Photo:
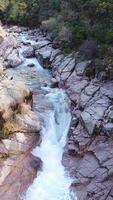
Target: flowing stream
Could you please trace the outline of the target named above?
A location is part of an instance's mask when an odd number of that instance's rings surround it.
[[[64,168],[61,163],[63,150],[63,147],[65,143],[67,132],[69,128],[70,120],[71,119],[67,104],[65,99],[65,95],[63,91],[61,90],[56,89],[52,90],[49,88],[47,88],[48,93],[45,98],[49,98],[50,102],[52,102],[53,108],[53,110],[45,111],[45,113],[43,113],[44,125],[42,129],[42,142],[40,147],[36,147],[33,152],[34,156],[39,156],[43,162],[43,169],[41,173],[37,177],[31,187],[29,188],[25,199],[28,200],[39,200],[37,199],[44,200],[69,200],[69,187],[71,182],[70,178],[66,176],[64,169]]]
[[[22,199],[27,200],[71,200],[69,189],[72,180],[70,178],[66,173],[64,168],[62,164],[62,159],[63,149],[66,143],[66,139],[71,119],[71,116],[68,104],[68,101],[65,92],[61,89],[53,89],[49,87],[50,82],[51,78],[51,73],[47,70],[43,69],[35,58],[30,59],[24,59],[24,63],[15,69],[14,70],[10,68],[7,72],[9,76],[12,71],[13,70],[13,75],[19,80],[23,79],[32,89],[36,95],[34,97],[34,110],[38,115],[41,121],[42,131],[42,140],[41,145],[36,147],[33,151],[33,154],[38,157],[40,157],[43,163],[42,171],[37,173],[37,177],[26,193]],[[27,40],[27,34],[18,36],[19,40]],[[26,48],[23,46],[20,50],[20,54],[22,57],[22,51]],[[34,63],[35,67],[30,68],[28,65]],[[33,41],[30,42],[33,43]]]

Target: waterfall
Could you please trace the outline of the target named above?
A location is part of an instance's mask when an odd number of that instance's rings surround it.
[[[60,89],[54,89],[46,88],[47,91],[48,89],[48,94],[44,97],[47,98],[51,102],[53,106],[53,110],[45,111],[42,115],[44,122],[42,129],[42,142],[40,147],[35,147],[37,148],[33,150],[33,155],[40,157],[43,162],[43,167],[42,171],[37,177],[34,181],[34,182],[28,190],[25,199],[26,200],[70,200],[69,189],[71,183],[71,179],[67,176],[65,171],[64,168],[61,163],[64,145],[65,145],[67,133],[68,132],[71,118],[65,93]]]

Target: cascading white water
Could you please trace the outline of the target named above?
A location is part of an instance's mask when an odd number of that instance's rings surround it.
[[[67,133],[69,128],[71,117],[66,99],[65,100],[66,96],[65,94],[62,90],[58,89],[54,89],[46,88],[47,91],[48,89],[48,93],[45,98],[48,98],[49,101],[52,102],[53,106],[53,110],[45,111],[45,113],[42,113],[44,121],[44,124],[42,130],[42,142],[40,147],[36,147],[33,152],[34,155],[40,157],[43,162],[43,167],[42,171],[37,177],[34,181],[34,182],[28,190],[26,195],[25,200],[70,200],[69,189],[71,183],[71,179],[67,176],[66,176],[64,168],[61,163],[63,151],[63,149],[65,142]]]

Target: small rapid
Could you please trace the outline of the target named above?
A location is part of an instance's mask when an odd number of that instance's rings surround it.
[[[45,98],[49,98],[47,99],[52,103],[53,109],[54,110],[45,111],[42,115],[43,119],[44,119],[42,131],[42,142],[40,147],[35,147],[37,148],[33,150],[33,155],[40,157],[43,162],[43,167],[42,171],[37,177],[32,185],[28,190],[25,199],[26,200],[70,200],[69,192],[69,188],[71,183],[71,179],[66,175],[64,168],[61,163],[62,159],[63,149],[66,141],[67,131],[68,133],[71,117],[69,110],[68,105],[66,102],[66,96],[63,90],[46,88],[46,92],[48,89],[48,93]]]

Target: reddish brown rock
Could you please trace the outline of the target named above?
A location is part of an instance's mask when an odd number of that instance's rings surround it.
[[[69,172],[71,177],[73,178],[73,182],[71,186],[71,190],[73,193],[73,200],[75,200],[77,195],[79,200],[113,200],[113,171],[112,167],[113,163],[113,97],[113,89],[113,81],[100,82],[97,78],[94,78],[96,74],[93,74],[93,78],[91,81],[87,76],[86,72],[87,64],[90,69],[90,61],[79,62],[75,64],[73,68],[69,68],[66,66],[70,66],[70,60],[66,59],[66,62],[64,62],[65,58],[61,55],[57,56],[53,62],[53,72],[56,79],[58,77],[60,83],[59,84],[61,87],[63,85],[70,99],[71,103],[72,120],[64,153],[62,162],[65,167]],[[83,53],[85,56],[88,52],[90,59],[97,51],[97,46],[93,43],[87,43],[83,48]],[[85,48],[88,44],[88,49]],[[64,84],[61,83],[63,79]],[[60,59],[57,61],[57,57]]]
[[[19,155],[21,156],[13,156],[8,159],[5,161],[5,165],[3,167],[3,171],[1,168],[1,175],[2,173],[2,172],[6,174],[6,178],[5,176],[1,183],[2,175],[0,178],[0,183],[1,181],[0,188],[0,199],[5,200],[20,200],[21,198],[22,193],[25,192],[30,185],[33,181],[36,176],[37,172],[37,170],[40,170],[41,166],[41,160],[33,156],[30,152],[31,151],[28,151],[24,154]]]

